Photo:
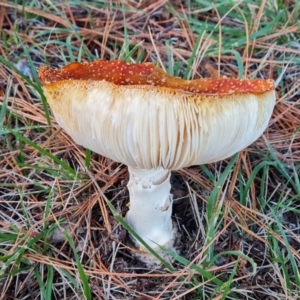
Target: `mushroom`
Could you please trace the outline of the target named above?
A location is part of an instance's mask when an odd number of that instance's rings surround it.
[[[222,78],[209,78],[193,80],[185,80],[167,75],[164,71],[150,63],[132,64],[121,61],[108,61],[99,60],[89,63],[72,63],[58,70],[42,66],[39,71],[39,78],[43,86],[44,93],[58,123],[79,144],[115,161],[127,165],[130,177],[127,187],[130,195],[130,205],[126,217],[127,222],[146,243],[155,250],[159,249],[159,245],[169,248],[173,247],[175,232],[171,219],[172,207],[172,196],[170,192],[170,171],[194,165],[212,163],[226,158],[245,148],[261,136],[267,126],[275,104],[274,84],[272,80],[245,80]],[[138,249],[146,253],[146,249],[138,241],[133,238]]]

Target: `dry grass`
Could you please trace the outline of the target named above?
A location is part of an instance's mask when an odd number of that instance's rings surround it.
[[[91,297],[99,299],[299,299],[300,237],[300,186],[299,182],[300,156],[300,55],[298,11],[300,1],[260,1],[258,5],[248,2],[198,4],[194,1],[116,1],[28,1],[24,5],[8,0],[0,2],[0,28],[2,36],[0,43],[0,162],[0,299],[82,299]],[[128,200],[126,185],[128,179],[126,167],[93,153],[89,160],[89,152],[75,144],[48,113],[35,72],[38,67],[45,64],[57,67],[74,60],[88,61],[98,58],[105,59],[124,59],[128,61],[153,61],[172,74],[192,78],[219,76],[272,78],[278,82],[276,106],[268,128],[260,139],[239,154],[229,175],[224,179],[221,190],[214,194],[216,183],[222,175],[230,160],[204,166],[196,166],[174,172],[172,176],[172,190],[175,199],[173,217],[181,232],[178,241],[182,256],[173,263],[174,271],[163,269],[149,270],[130,255],[126,232],[115,219],[105,200],[110,201],[121,216],[126,212]],[[209,218],[209,204],[217,219]],[[277,22],[267,27],[279,15]],[[63,233],[73,240],[74,246]]]

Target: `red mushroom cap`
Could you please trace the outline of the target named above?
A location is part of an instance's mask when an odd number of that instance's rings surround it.
[[[225,78],[209,78],[193,80],[184,80],[180,78],[170,76],[161,69],[156,67],[153,63],[134,64],[130,64],[123,61],[110,61],[99,60],[89,63],[72,63],[60,69],[56,70],[46,67],[41,67],[39,71],[39,77],[43,85],[48,84],[53,84],[67,80],[90,80],[99,81],[104,80],[119,85],[125,85],[154,86],[170,88],[174,90],[180,90],[198,94],[222,94],[245,93],[251,93],[260,94],[274,89],[274,84],[273,80],[264,80],[260,79],[248,80],[244,80]]]
[[[161,167],[167,169],[177,169],[192,165],[214,162],[228,157],[245,148],[259,137],[267,126],[275,104],[274,84],[272,80],[243,80],[222,78],[218,79],[211,78],[207,79],[185,80],[167,75],[164,71],[150,63],[138,64],[130,64],[120,61],[100,61],[88,63],[72,63],[58,70],[45,67],[40,68],[39,77],[43,85],[45,94],[57,121],[73,138],[77,143],[118,162],[141,169],[156,169]]]

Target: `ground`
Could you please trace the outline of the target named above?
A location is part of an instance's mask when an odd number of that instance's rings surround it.
[[[299,158],[300,150],[300,58],[299,1],[165,1],[33,1],[19,1],[5,0],[0,3],[0,263],[0,299],[264,299],[300,299],[300,208]],[[240,153],[224,161],[173,171],[171,180],[174,203],[172,216],[179,232],[176,244],[178,251],[171,266],[162,266],[151,270],[132,255],[134,251],[126,230],[122,227],[129,200],[126,184],[128,180],[127,167],[112,161],[77,145],[56,122],[44,96],[37,74],[38,67],[45,65],[57,68],[74,61],[91,61],[99,58],[109,60],[121,59],[130,62],[153,62],[171,75],[189,79],[224,76],[229,77],[274,79],[276,87],[276,105],[268,127],[260,138]]]

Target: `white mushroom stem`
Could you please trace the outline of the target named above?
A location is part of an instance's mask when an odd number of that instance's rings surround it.
[[[150,247],[155,248],[159,245],[171,248],[174,241],[174,234],[171,216],[172,210],[172,196],[170,193],[170,171],[162,168],[148,170],[128,167],[130,178],[127,186],[130,194],[130,207],[125,219],[136,232]],[[136,246],[141,250],[144,250],[143,246],[135,239]]]

